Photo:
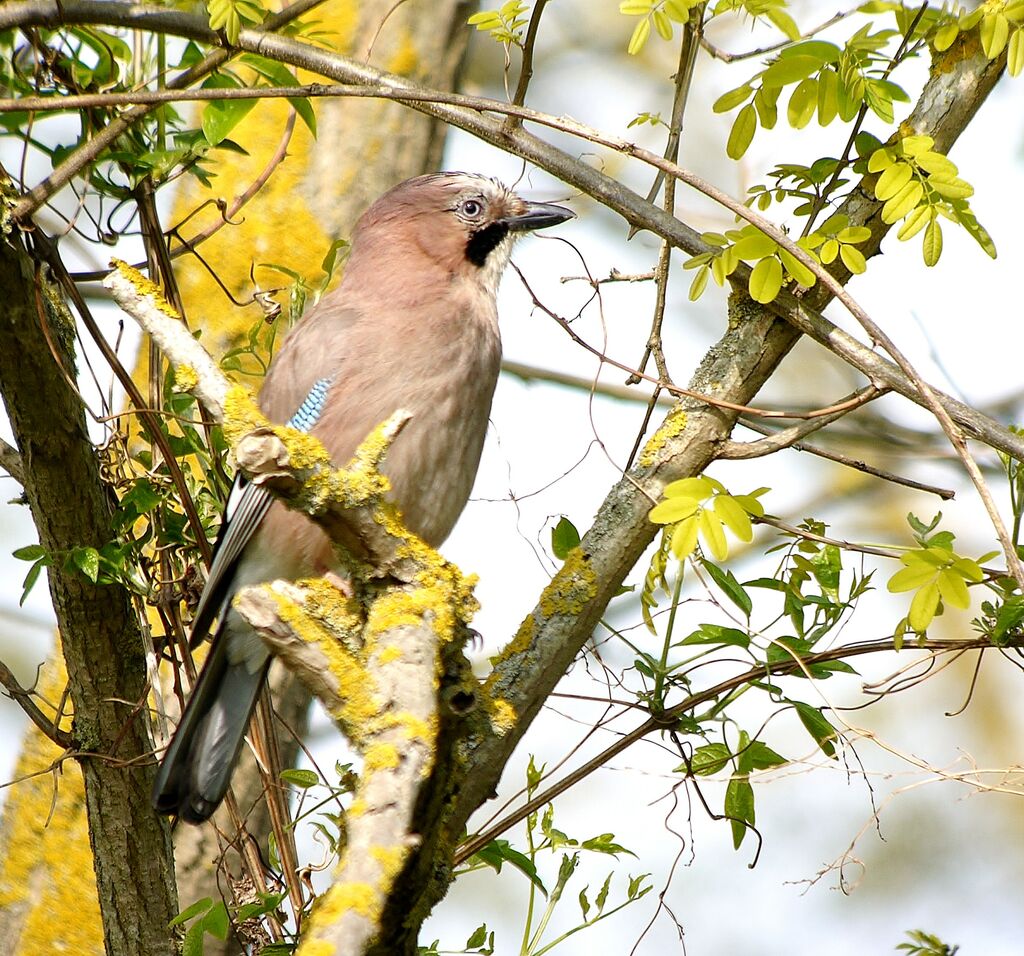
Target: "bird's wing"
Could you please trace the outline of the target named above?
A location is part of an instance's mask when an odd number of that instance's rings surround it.
[[[341,364],[346,329],[358,318],[356,313],[339,305],[336,296],[328,295],[290,334],[275,358],[260,395],[261,409],[272,422],[286,420],[289,426],[307,433],[316,425]],[[270,491],[238,474],[229,494],[220,530],[214,546],[213,559],[193,623],[190,642],[193,647],[205,638],[231,594],[231,584],[238,560],[265,517],[275,498]]]

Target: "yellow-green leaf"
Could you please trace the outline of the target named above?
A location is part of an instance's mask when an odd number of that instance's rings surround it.
[[[633,31],[627,49],[628,55],[636,55],[642,50],[650,35],[651,27],[651,20],[646,17],[639,21]]]
[[[933,207],[927,206],[922,206],[912,211],[907,218],[899,230],[897,234],[899,240],[905,241],[911,238],[925,226],[934,217],[934,212]]]
[[[910,135],[900,139],[900,146],[904,155],[913,157],[930,150],[934,143],[934,139],[926,135]]]
[[[764,233],[755,230],[746,235],[734,244],[733,248],[737,257],[744,260],[759,259],[774,253],[777,247],[776,241]]]
[[[747,104],[739,112],[733,124],[727,143],[727,155],[734,160],[740,159],[749,147],[755,133],[757,124],[757,116],[755,108],[751,104]]]
[[[888,168],[896,161],[892,150],[883,147],[873,152],[868,162],[868,171],[872,173],[879,172]]]
[[[932,175],[945,176],[951,178],[957,177],[958,167],[944,155],[933,151],[927,151],[916,156],[915,161],[920,168]]]
[[[953,563],[952,567],[964,578],[973,582],[981,582],[984,578],[984,572],[978,563],[972,559],[964,558],[957,558]],[[988,560],[999,552],[995,552],[978,560]]]
[[[952,181],[944,181],[933,176],[928,179],[929,186],[940,195],[946,198],[953,199],[959,199],[968,198],[973,195],[974,191],[973,187],[965,181],[960,179],[955,179]]]
[[[713,111],[716,113],[722,113],[730,111],[745,102],[750,96],[752,92],[752,88],[748,82],[741,86],[725,93],[717,99],[713,105]]]
[[[893,197],[912,179],[913,169],[908,163],[898,162],[885,169],[879,177],[875,187],[875,193],[878,200],[885,201]]]
[[[767,303],[773,301],[781,289],[783,278],[783,271],[781,262],[773,256],[762,259],[756,264],[751,272],[748,285],[749,293],[754,300],[761,303]]]
[[[786,249],[780,247],[778,254],[787,272],[804,288],[810,288],[815,285],[817,278],[813,271],[801,262]]]
[[[652,14],[655,27],[660,36],[665,40],[671,40],[673,33],[671,21],[665,12],[661,10],[655,10]]]
[[[752,526],[749,515],[733,497],[728,495],[717,495],[714,500],[714,507],[715,513],[725,526],[741,541],[748,542],[752,540],[753,534]]]
[[[906,566],[898,571],[889,579],[887,587],[890,592],[897,593],[918,589],[926,583],[934,579],[937,569],[916,562],[912,565]]]
[[[924,633],[934,618],[939,602],[939,589],[934,581],[922,587],[913,597],[908,615],[908,621],[910,625],[917,633]]]
[[[930,267],[935,265],[941,256],[942,246],[942,233],[940,224],[937,219],[932,219],[925,230],[922,251],[925,264]]]
[[[658,524],[671,524],[689,517],[696,512],[698,505],[697,501],[689,497],[672,497],[661,500],[649,513],[649,521]]]
[[[721,522],[717,515],[709,508],[703,508],[700,512],[699,519],[700,533],[712,555],[717,561],[724,561],[728,556],[728,545]]]
[[[819,75],[817,97],[818,124],[823,127],[828,126],[836,117],[838,110],[838,76],[833,70],[823,70]]]
[[[871,237],[871,230],[866,227],[845,227],[836,234],[836,239],[844,243],[860,243],[865,241]]]
[[[854,274],[863,274],[867,268],[866,259],[859,249],[851,245],[843,244],[840,249],[840,256],[844,264],[849,271]]]
[[[1007,42],[1009,31],[1009,24],[1005,15],[1001,12],[996,12],[983,17],[980,29],[980,37],[984,54],[991,60],[999,56]]]
[[[835,259],[839,251],[840,243],[835,239],[829,239],[821,246],[820,255],[821,262],[825,264],[831,264]]]
[[[933,41],[935,49],[940,52],[944,51],[950,47],[959,33],[959,25],[955,19],[949,23],[940,28],[936,33]]]
[[[923,187],[919,181],[913,180],[905,185],[902,190],[886,202],[882,211],[883,223],[893,224],[917,207],[923,196]]]
[[[766,488],[754,494],[742,495],[733,496],[734,498],[747,513],[754,516],[759,517],[764,516],[765,510],[763,506],[755,495],[769,490]]]
[[[690,301],[697,301],[701,296],[706,288],[710,272],[709,266],[703,265],[696,273],[690,286],[688,296]]]
[[[1016,77],[1024,70],[1024,28],[1018,27],[1010,38],[1007,61],[1007,69],[1011,76]]]
[[[684,560],[696,549],[698,528],[698,519],[696,514],[676,524],[672,538],[671,547],[673,553],[679,560]]]
[[[961,609],[969,608],[970,599],[966,582],[954,569],[945,569],[939,573],[937,580],[938,589],[942,599],[945,604]]]
[[[704,476],[696,476],[677,480],[670,483],[666,486],[663,493],[666,498],[677,497],[691,498],[697,501],[702,501],[711,496],[715,489],[715,483],[711,478]]]
[[[815,78],[809,77],[798,84],[790,98],[787,114],[790,125],[796,129],[802,129],[809,123],[814,114],[817,107],[818,91],[818,84]]]

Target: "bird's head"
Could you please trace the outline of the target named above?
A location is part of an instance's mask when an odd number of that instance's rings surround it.
[[[451,275],[465,277],[494,293],[508,261],[515,239],[527,232],[558,224],[574,217],[574,213],[560,206],[524,200],[497,180],[477,175],[458,172],[443,172],[421,176],[404,181],[385,194],[364,213],[353,236],[353,255],[360,244],[373,245],[378,256],[386,252],[401,255],[425,256],[444,268]]]

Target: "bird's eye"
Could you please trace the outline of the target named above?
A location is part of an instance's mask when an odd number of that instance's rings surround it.
[[[473,199],[467,199],[461,204],[460,211],[466,218],[475,219],[481,216],[483,212],[483,205],[479,200]]]

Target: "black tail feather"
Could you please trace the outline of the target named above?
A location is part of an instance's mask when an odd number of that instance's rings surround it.
[[[253,711],[266,677],[269,661],[253,672],[243,663],[233,664],[227,658],[227,634],[217,636],[183,713],[177,730],[164,756],[154,786],[152,803],[158,812],[176,816],[189,823],[202,823],[216,810],[225,795]]]

